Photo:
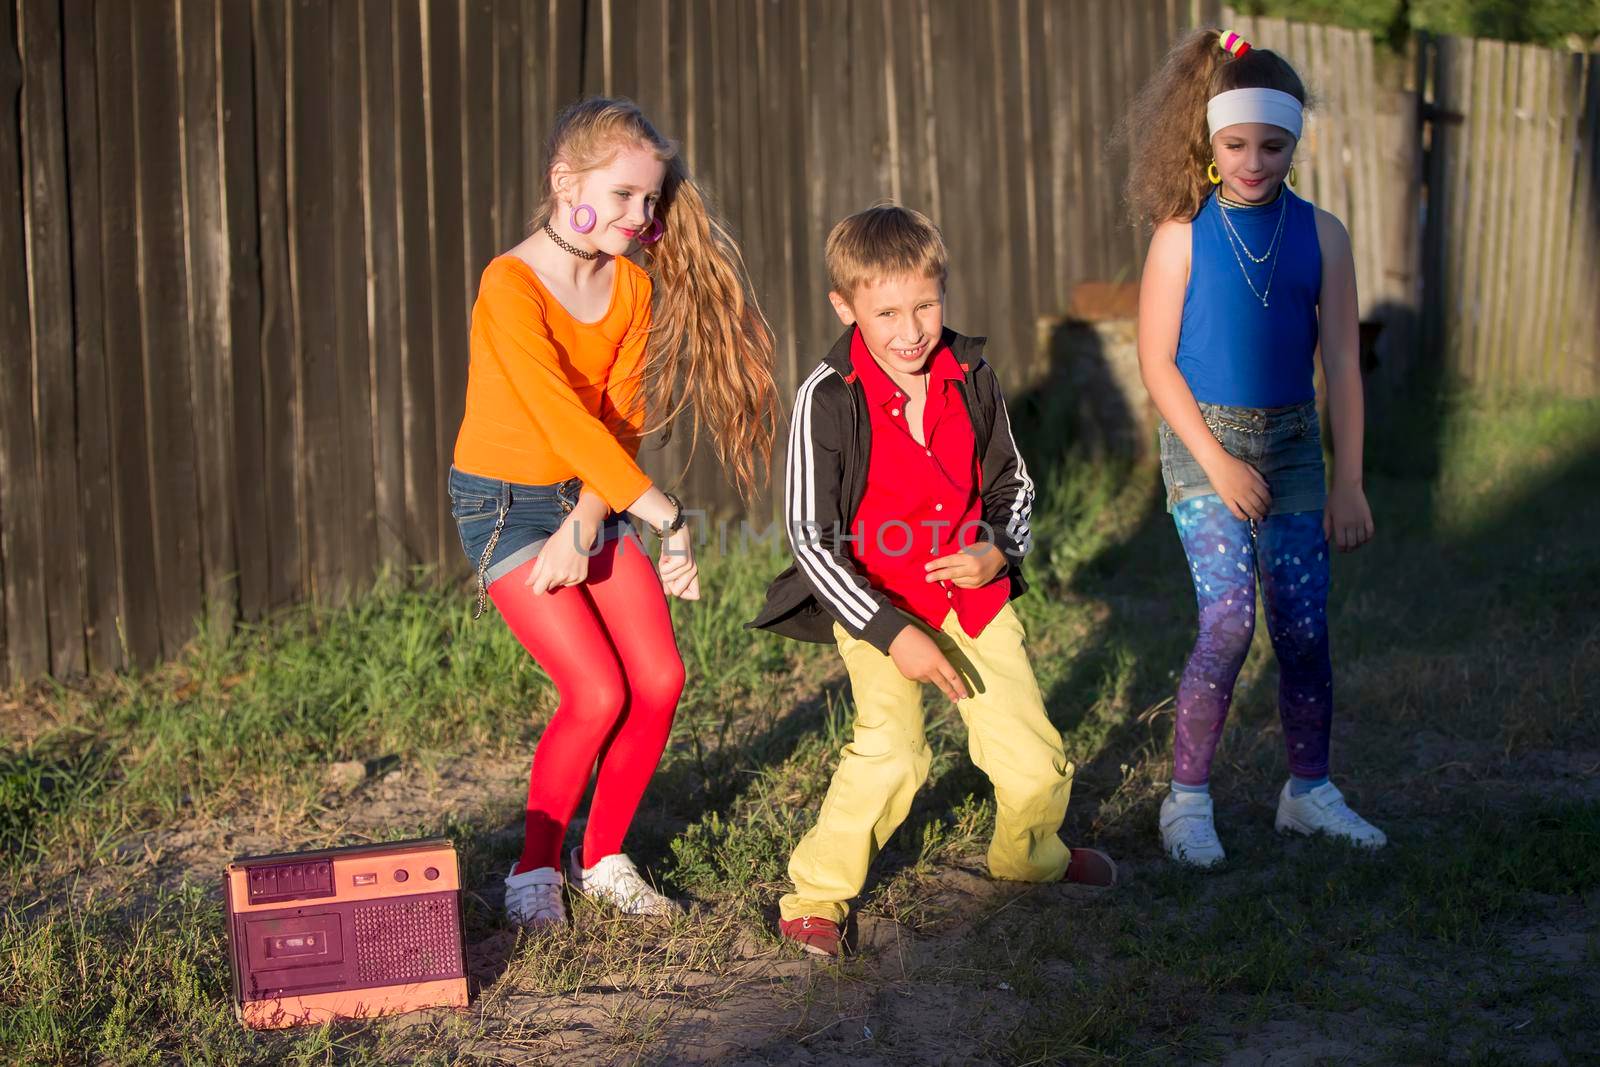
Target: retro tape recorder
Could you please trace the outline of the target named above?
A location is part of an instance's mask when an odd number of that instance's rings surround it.
[[[238,857],[226,869],[224,883],[235,1009],[244,1026],[265,1029],[405,1012],[423,1008],[466,1005],[467,995],[460,917],[460,880],[456,851],[447,839],[429,839],[273,855]]]

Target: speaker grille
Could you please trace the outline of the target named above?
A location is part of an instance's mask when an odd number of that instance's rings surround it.
[[[455,893],[445,893],[357,905],[352,911],[358,978],[363,982],[421,981],[459,976],[462,968]]]

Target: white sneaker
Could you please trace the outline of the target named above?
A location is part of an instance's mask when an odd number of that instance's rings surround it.
[[[508,919],[514,924],[532,929],[562,926],[568,922],[562,894],[563,878],[561,872],[552,867],[537,868],[518,874],[514,863],[506,878],[505,908]]]
[[[1274,827],[1279,833],[1293,832],[1307,835],[1323,833],[1362,847],[1377,849],[1387,843],[1386,835],[1361,817],[1348,806],[1339,790],[1329,781],[1300,796],[1291,796],[1291,783],[1286,783],[1280,793]]]
[[[1212,797],[1207,793],[1172,791],[1163,801],[1160,812],[1160,828],[1164,850],[1174,860],[1200,868],[1212,868],[1225,861],[1225,853],[1215,830]]]
[[[628,856],[619,852],[605,857],[592,867],[581,867],[581,845],[569,852],[568,876],[573,888],[586,895],[609,904],[627,915],[671,916],[683,913],[681,907],[645,882]]]

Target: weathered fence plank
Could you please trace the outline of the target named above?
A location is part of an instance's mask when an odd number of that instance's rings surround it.
[[[116,511],[112,475],[111,437],[101,277],[98,260],[101,230],[99,119],[93,0],[65,0],[62,19],[79,30],[63,35],[64,79],[69,195],[72,220],[72,281],[80,509],[78,547],[85,599],[85,637],[88,665],[93,669],[114,669],[122,665],[122,645],[116,629],[122,613],[116,538]]]
[[[260,348],[264,432],[266,520],[269,569],[267,606],[278,608],[303,598],[309,587],[307,572],[309,551],[305,523],[305,481],[300,461],[296,337],[291,270],[291,241],[288,190],[288,72],[286,54],[287,10],[282,2],[254,0],[258,228],[260,233],[261,307]]]
[[[199,479],[191,386],[193,366],[189,340],[189,298],[186,266],[181,95],[177,16],[173,0],[153,0],[139,8],[132,19],[131,46],[138,89],[134,119],[137,140],[138,206],[138,294],[141,305],[141,355],[145,371],[157,587],[161,605],[162,654],[171,656],[188,640],[203,604]]]
[[[405,543],[409,559],[432,566],[444,559],[440,512],[446,510],[443,484],[447,468],[440,463],[434,357],[435,292],[432,277],[436,259],[430,222],[430,205],[424,43],[420,9],[412,4],[394,8],[393,98],[396,105],[398,245],[400,288],[401,357],[404,422]]]
[[[333,90],[332,9],[316,0],[290,0],[286,38],[288,73],[288,197],[297,389],[299,462],[304,473],[304,529],[311,598],[337,602],[352,571],[344,531],[352,502],[346,497],[343,470],[338,322],[332,294],[337,282],[334,229],[337,215],[333,160],[335,132],[330,103]]]
[[[7,197],[0,209],[0,334],[15,341],[0,347],[0,572],[0,585],[4,594],[4,625],[0,632],[6,643],[6,673],[13,679],[28,679],[49,670],[49,645],[43,572],[42,487],[39,482],[32,410],[34,389],[23,197]],[[23,130],[19,100],[24,85],[14,4],[0,6],[0,188],[22,190]]]
[[[85,669],[84,587],[79,546],[80,513],[70,221],[67,170],[61,8],[55,0],[26,0],[19,6],[24,88],[22,125],[26,130],[26,188],[27,250],[34,373],[43,581],[52,673],[69,676]]]
[[[103,323],[109,409],[112,494],[110,504],[115,514],[117,553],[114,566],[120,587],[121,633],[130,660],[148,664],[161,653],[160,601],[157,569],[141,336],[143,315],[139,295],[138,196],[141,178],[134,166],[134,104],[138,97],[132,53],[127,43],[131,31],[128,7],[100,4],[95,11],[98,70],[97,85],[101,164],[96,182],[101,227],[97,242],[104,315]]]
[[[462,223],[469,205],[475,211],[488,211],[489,204],[467,205],[464,200],[462,127],[464,100],[459,8],[455,4],[431,3],[426,7],[423,24],[423,66],[427,89],[428,172],[434,240],[431,264],[434,316],[433,358],[434,444],[437,471],[446,471],[451,463],[455,433],[463,412],[467,372],[468,294],[476,291],[477,278],[470,273],[466,237]],[[429,562],[440,564],[455,561],[456,532],[447,508],[439,507],[434,513],[436,554]],[[417,441],[412,447],[426,447],[426,442]]]
[[[403,349],[402,270],[398,185],[400,180],[395,93],[395,7],[386,0],[364,0],[361,9],[362,136],[365,227],[365,306],[369,326],[367,359],[370,370],[373,444],[376,469],[374,495],[377,558],[385,565],[402,567],[410,563],[406,537],[406,438]]]
[[[362,116],[361,37],[361,9],[358,3],[340,3],[332,7],[331,112],[333,122],[331,155],[333,216],[331,251],[334,284],[328,291],[332,305],[337,374],[339,449],[342,460],[342,527],[344,571],[339,580],[340,587],[355,588],[377,563],[378,539],[372,369],[369,335],[367,239],[366,226],[368,185],[363,170]]]
[[[235,517],[231,487],[237,468],[229,426],[233,412],[230,384],[233,376],[230,316],[231,252],[226,206],[228,177],[221,148],[221,99],[220,8],[210,4],[182,3],[179,9],[179,37],[182,91],[185,248],[190,309],[188,341],[193,370],[190,386],[197,474],[203,597],[210,625],[220,629],[233,625],[238,611]]]

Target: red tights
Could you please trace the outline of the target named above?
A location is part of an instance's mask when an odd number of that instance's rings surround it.
[[[608,542],[590,561],[587,581],[534,596],[525,583],[534,561],[529,561],[492,583],[489,593],[512,632],[556,684],[560,704],[535,749],[527,801],[525,846],[516,873],[540,867],[561,867],[560,851],[565,832],[598,761],[599,768],[583,843],[583,864],[589,866],[618,851],[666,744],[685,676],[660,580],[642,546],[632,538]]]

